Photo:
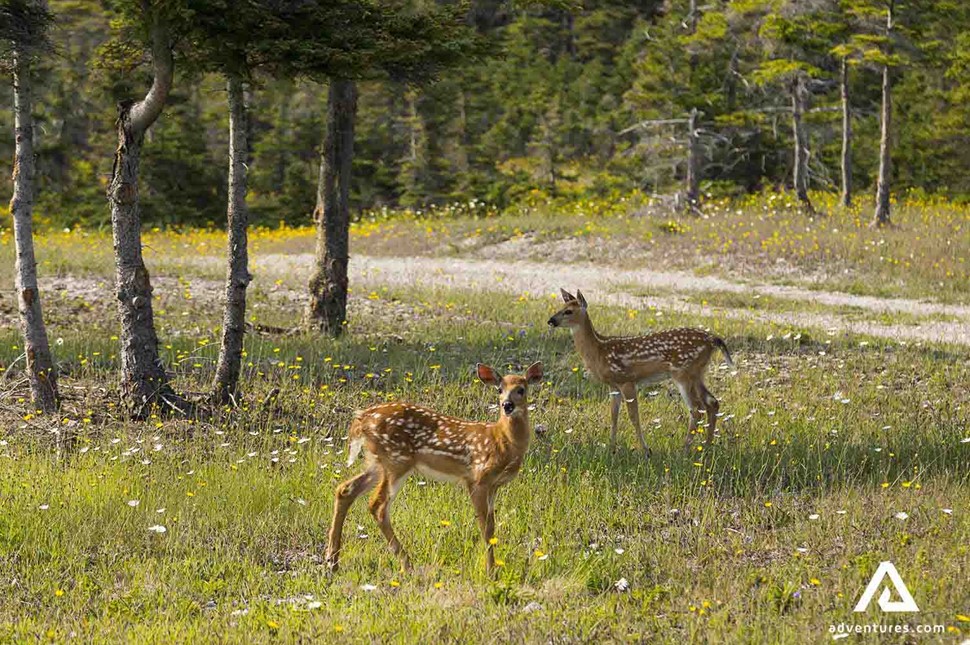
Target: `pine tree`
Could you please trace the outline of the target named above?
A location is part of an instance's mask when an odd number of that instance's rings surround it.
[[[383,2],[361,15],[349,32],[366,44],[381,43],[378,48],[355,48],[349,47],[350,63],[340,69],[328,68],[329,58],[318,60],[309,55],[305,63],[308,69],[331,76],[328,115],[337,121],[328,125],[322,156],[317,208],[318,241],[314,270],[309,283],[310,300],[305,317],[306,325],[336,337],[343,332],[347,308],[349,245],[349,185],[353,156],[353,137],[357,100],[356,79],[384,75],[394,80],[415,81],[433,78],[439,70],[454,65],[479,51],[480,44],[473,36],[459,7],[430,5],[416,7],[404,2]],[[411,115],[417,117],[417,106],[414,102]]]
[[[805,116],[810,107],[813,81],[826,75],[826,66],[831,64],[830,43],[840,29],[840,21],[834,4],[825,0],[805,4],[796,0],[771,0],[763,5],[765,13],[759,23],[758,34],[764,46],[765,57],[753,77],[760,83],[766,85],[772,84],[784,87],[790,95],[794,151],[793,158],[793,187],[798,200],[809,214],[815,213],[808,195],[810,148]]]
[[[836,50],[846,56],[852,56],[866,64],[873,65],[879,70],[881,79],[879,160],[876,187],[876,204],[872,225],[878,227],[891,225],[892,138],[894,129],[892,117],[893,111],[892,89],[896,72],[908,63],[918,48],[918,27],[928,13],[932,13],[933,0],[843,0],[843,8],[852,18],[853,31],[846,43]],[[899,29],[902,20],[903,30]]]
[[[184,413],[189,410],[187,402],[173,391],[158,351],[158,340],[155,327],[150,276],[142,256],[141,215],[138,184],[141,153],[147,130],[160,116],[172,88],[174,72],[172,21],[178,17],[171,9],[145,0],[140,2],[133,1],[118,3],[122,25],[131,35],[130,45],[150,51],[154,73],[150,89],[140,100],[124,100],[119,104],[116,124],[118,140],[112,174],[107,193],[110,208],[115,251],[117,291],[121,324],[122,402],[133,416],[143,419],[156,406]]]

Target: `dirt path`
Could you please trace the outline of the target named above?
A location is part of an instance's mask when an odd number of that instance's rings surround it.
[[[786,286],[737,282],[714,276],[699,277],[685,272],[605,268],[587,263],[554,263],[486,259],[374,257],[354,256],[350,265],[352,284],[369,288],[386,286],[476,290],[498,293],[544,295],[558,293],[560,287],[583,289],[594,302],[634,308],[656,307],[661,310],[697,315],[766,322],[801,328],[821,329],[833,333],[853,333],[910,341],[946,342],[970,346],[970,305],[949,305],[894,298],[887,299]],[[311,254],[261,254],[253,257],[254,286],[263,288],[272,301],[282,299],[300,303],[307,297],[304,289],[312,264]],[[64,309],[64,321],[54,315],[50,321],[54,326],[88,316],[103,317],[114,304],[110,278],[59,277],[42,281],[42,287],[53,301],[66,297],[78,307]],[[713,291],[766,296],[793,301],[793,311],[740,307],[700,305],[686,300],[693,294]],[[177,297],[186,287],[204,301],[221,298],[221,280],[198,276],[176,282],[171,270],[154,278],[157,293]],[[182,264],[221,270],[222,259],[211,255],[184,259]],[[0,297],[0,324],[16,325],[16,308],[12,301]],[[872,315],[825,310],[838,307],[852,307]],[[818,303],[822,309],[798,310],[797,303]],[[908,320],[891,324],[894,313]],[[912,317],[940,316],[942,320]]]
[[[756,320],[800,327],[819,328],[830,331],[855,333],[904,340],[939,341],[970,345],[970,307],[921,302],[907,299],[889,299],[766,284],[745,284],[718,277],[698,277],[685,272],[604,269],[590,264],[556,264],[448,258],[405,258],[356,256],[351,261],[351,281],[369,285],[418,286],[430,288],[469,289],[498,292],[540,294],[557,293],[560,287],[581,288],[597,302],[638,308],[654,306],[664,310],[703,315],[717,314],[732,319]],[[776,297],[794,301],[813,302],[830,307],[852,306],[878,314],[900,313],[921,316],[941,315],[958,319],[947,321],[924,320],[916,324],[888,324],[870,320],[850,319],[835,312],[815,311],[753,311],[749,309],[712,308],[686,302],[675,292],[685,293],[714,290]],[[263,271],[283,276],[307,273],[311,264],[309,255],[263,255],[255,261]],[[652,296],[636,294],[649,293],[651,289],[662,291],[663,295]]]

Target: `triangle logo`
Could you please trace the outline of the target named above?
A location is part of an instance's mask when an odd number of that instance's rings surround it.
[[[920,612],[915,601],[892,562],[888,561],[881,562],[855,607],[853,612],[866,612],[873,598],[887,577],[889,578],[889,583],[882,587],[882,592],[878,598],[877,603],[882,611],[887,613],[906,612]],[[900,600],[891,600],[892,595],[890,587],[894,588],[896,593]]]

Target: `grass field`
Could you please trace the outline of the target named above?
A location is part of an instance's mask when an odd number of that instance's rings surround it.
[[[683,451],[687,416],[672,386],[643,390],[640,411],[654,456],[644,462],[624,418],[619,455],[608,453],[608,389],[587,379],[567,333],[547,330],[545,321],[558,304],[554,294],[355,283],[348,334],[337,342],[303,334],[247,336],[244,405],[199,422],[160,417],[133,424],[116,411],[117,362],[109,245],[100,234],[56,233],[41,239],[41,272],[57,276],[64,290],[44,293],[66,401],[57,417],[30,413],[19,371],[20,343],[8,297],[0,307],[0,500],[0,639],[158,642],[595,641],[800,642],[830,640],[830,624],[868,622],[942,625],[943,634],[854,637],[889,642],[960,642],[970,636],[970,354],[967,344],[888,339],[706,314],[594,304],[590,314],[602,331],[630,333],[680,325],[708,327],[727,339],[737,367],[712,367],[708,384],[722,402],[719,443],[708,449]],[[335,484],[361,467],[346,469],[345,435],[354,411],[372,403],[403,398],[468,418],[496,418],[495,393],[472,379],[476,361],[517,370],[534,360],[544,361],[547,381],[534,393],[532,419],[547,431],[534,441],[521,475],[500,492],[497,508],[499,579],[485,578],[483,549],[470,503],[459,488],[412,478],[394,505],[393,522],[417,569],[402,575],[362,502],[348,517],[341,571],[329,577],[322,561]],[[186,254],[217,257],[223,250],[217,232],[149,235],[164,357],[181,392],[206,392],[217,354],[218,262],[186,264]],[[301,309],[300,276],[259,268],[267,255],[306,251],[310,235],[289,229],[257,235],[251,310],[256,323],[294,325]],[[852,609],[880,560],[893,560],[921,609],[920,614],[853,614]],[[700,291],[689,295],[695,304],[783,312],[809,304]],[[392,252],[403,227],[418,236],[419,224],[411,220],[354,234],[357,253]],[[896,296],[918,291],[877,281],[886,267],[840,251],[831,263]],[[933,292],[946,302],[967,303],[965,240],[955,240],[953,284]],[[604,215],[605,239],[636,236],[637,221]],[[926,286],[944,276],[922,262],[912,264],[905,284]],[[939,240],[966,214],[954,216],[925,232]],[[754,266],[767,260],[753,250],[735,259]],[[10,246],[0,244],[0,266],[9,273]],[[884,315],[864,309],[847,312],[860,318]],[[472,226],[475,220],[457,217],[453,229]]]

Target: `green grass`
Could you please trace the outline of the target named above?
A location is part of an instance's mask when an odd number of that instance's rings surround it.
[[[712,449],[685,453],[686,413],[672,389],[662,385],[642,392],[641,413],[655,457],[644,463],[624,418],[618,456],[607,453],[607,389],[586,379],[566,333],[551,333],[544,325],[555,299],[435,290],[380,290],[353,300],[351,334],[336,342],[312,336],[247,337],[244,405],[200,423],[159,417],[140,424],[124,420],[115,406],[117,363],[108,308],[77,329],[67,319],[54,330],[67,401],[59,418],[27,414],[15,370],[0,392],[0,500],[0,565],[5,592],[0,598],[0,640],[193,641],[597,641],[802,642],[828,639],[829,624],[860,620],[850,611],[879,561],[893,560],[923,610],[916,616],[867,615],[865,621],[939,623],[969,633],[966,584],[970,522],[970,434],[970,357],[965,347],[889,341],[768,325],[596,307],[593,317],[602,331],[633,332],[683,324],[710,326],[727,339],[738,369],[712,368],[708,386],[722,400],[721,440]],[[411,479],[393,508],[394,525],[418,570],[400,574],[363,502],[358,502],[347,521],[341,572],[329,577],[321,563],[335,485],[358,468],[345,468],[344,437],[354,409],[395,397],[471,418],[493,418],[494,393],[471,378],[477,360],[510,370],[543,359],[548,379],[534,394],[533,420],[549,430],[530,450],[521,475],[500,493],[497,510],[498,557],[504,561],[497,582],[485,578],[482,546],[470,504],[459,487]],[[208,389],[216,353],[216,301],[161,292],[164,354],[180,390],[199,393]],[[0,332],[0,366],[6,368],[18,354],[19,337],[10,329]],[[298,312],[269,305],[253,310],[259,321],[275,325]],[[614,590],[621,577],[631,584],[628,593]]]
[[[615,267],[673,269],[743,280],[784,284],[863,295],[925,299],[951,303],[970,303],[970,206],[902,199],[893,205],[893,228],[870,229],[872,200],[861,199],[849,210],[837,205],[834,193],[812,193],[819,217],[809,218],[796,208],[790,195],[769,193],[731,202],[722,200],[706,201],[702,218],[651,206],[643,195],[558,202],[539,199],[499,212],[482,206],[458,205],[423,211],[367,213],[351,226],[354,254],[411,256],[474,255],[502,260],[528,259],[550,263],[592,262]],[[146,231],[145,255],[151,271],[184,276],[222,278],[225,232],[210,230]],[[41,275],[111,275],[113,271],[110,230],[94,231],[42,231],[37,239]],[[314,246],[313,229],[280,227],[255,230],[250,238],[253,253],[312,253]],[[0,279],[12,282],[13,250],[11,230],[0,228]]]

